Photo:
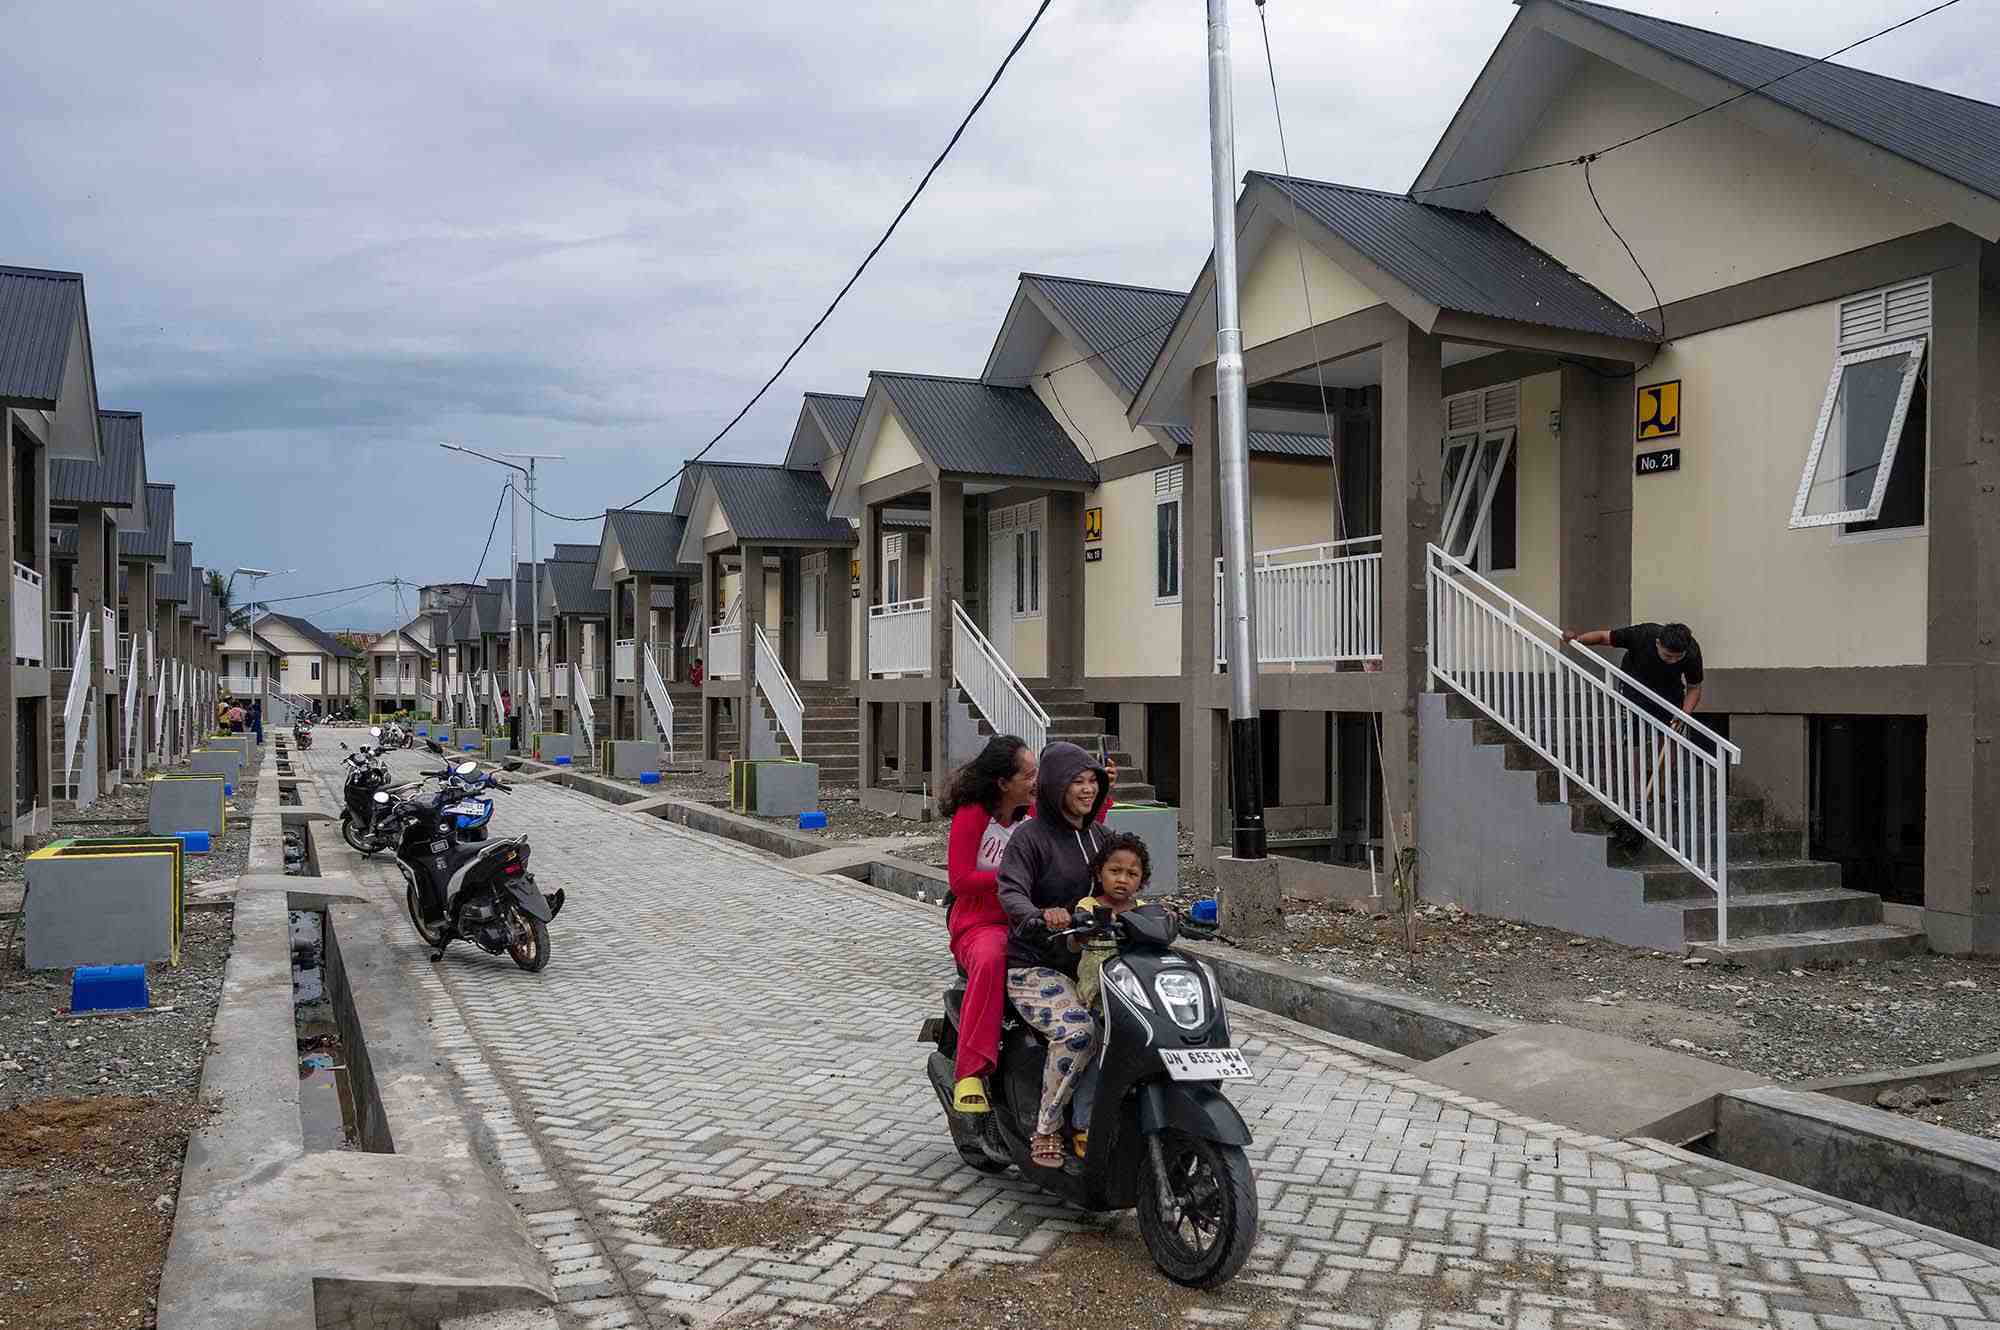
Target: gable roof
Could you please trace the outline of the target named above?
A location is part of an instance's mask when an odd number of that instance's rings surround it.
[[[598,555],[599,545],[595,543],[589,544],[570,544],[558,543],[553,546],[552,562],[594,562]]]
[[[804,394],[800,412],[783,464],[788,467],[817,468],[829,455],[845,451],[860,420],[865,400],[862,396],[809,392]]]
[[[683,514],[653,510],[619,509],[606,514],[606,533],[615,539],[630,573],[667,574],[699,572],[680,563],[678,555],[686,520]],[[683,478],[683,486],[696,474],[691,467],[689,476]],[[702,464],[704,469],[715,464]]]
[[[74,326],[83,309],[83,279],[80,273],[0,266],[0,404],[53,410],[61,393]]]
[[[1084,459],[1035,393],[1025,388],[996,386],[974,379],[875,371],[870,378],[892,404],[922,455],[941,471],[1000,477],[1097,483],[1096,469]]]
[[[192,555],[193,544],[189,541],[174,541],[172,548],[170,571],[166,584],[172,598],[184,612],[191,612],[193,600]]]
[[[135,508],[143,486],[144,464],[143,421],[140,412],[102,411],[98,412],[102,455],[98,461],[52,456],[49,465],[49,502],[64,505],[85,504],[119,508]]]
[[[829,489],[818,470],[797,470],[771,464],[716,464],[703,477],[703,496],[713,493],[739,543],[848,544],[857,539],[853,528],[845,521],[826,517]],[[696,520],[688,520],[680,552],[685,560],[691,543],[698,549],[702,539]],[[703,497],[697,497],[695,513],[705,512]]]
[[[170,558],[174,526],[175,486],[171,484],[148,483],[145,487],[145,524],[140,529],[121,529],[119,539],[121,556],[130,559],[143,559],[160,562]]]
[[[356,658],[360,654],[351,647],[301,617],[273,612],[268,612],[252,625],[259,631],[267,623],[276,621],[313,644],[325,653],[338,657]]]
[[[1128,402],[1137,392],[1187,299],[1187,292],[1044,274],[1022,273],[1020,281],[1042,299],[1060,320],[1058,331],[1109,370]]]
[[[595,585],[595,563],[569,560],[551,561],[546,568],[548,584],[553,596],[555,613],[605,616],[609,614],[610,592]]]
[[[1991,198],[2000,198],[2000,106],[1706,30],[1582,0],[1551,0],[1560,8],[1580,14],[1740,87],[1751,88],[1781,78],[1755,94],[1845,132]]]

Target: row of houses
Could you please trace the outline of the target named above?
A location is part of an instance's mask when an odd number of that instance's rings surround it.
[[[2000,640],[2000,107],[1582,0],[1526,0],[1418,176],[1402,194],[1252,171],[1237,206],[1248,395],[1256,663],[1228,660],[1223,625],[1212,270],[1171,291],[1072,275],[1024,274],[1001,296],[988,359],[964,377],[877,370],[852,393],[806,393],[782,457],[689,466],[669,510],[611,512],[598,538],[486,584],[431,588],[410,637],[427,645],[437,700],[463,723],[490,723],[503,709],[510,629],[539,583],[530,706],[539,725],[584,736],[665,737],[681,758],[799,755],[869,792],[931,791],[992,731],[1074,738],[1118,754],[1133,793],[1174,802],[1204,861],[1229,843],[1228,671],[1257,669],[1269,835],[1294,893],[1378,897],[1395,856],[1414,846],[1426,897],[1654,947],[1720,940],[1751,951],[1998,951]],[[1699,716],[1673,733],[1626,700],[1603,662],[1561,635],[1636,621],[1691,624],[1707,664]],[[1747,92],[1688,123],[1596,158],[1599,149]]]
[[[0,675],[0,706],[12,722],[0,728],[0,826],[10,847],[50,834],[55,811],[86,808],[102,793],[157,767],[179,761],[208,730],[214,704],[222,694],[227,616],[191,538],[176,526],[176,486],[149,473],[143,414],[103,408],[99,400],[83,275],[79,273],[0,266],[0,416],[7,444],[0,522],[13,562],[0,623],[9,638]]]

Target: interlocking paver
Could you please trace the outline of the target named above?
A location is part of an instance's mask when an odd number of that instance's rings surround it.
[[[434,968],[411,933],[407,963],[421,972],[439,1044],[490,1138],[492,1159],[555,1271],[567,1326],[630,1327],[673,1316],[779,1321],[919,1286],[971,1263],[1036,1259],[1082,1224],[1025,1182],[966,1171],[947,1140],[913,1035],[951,972],[936,914],[839,878],[806,878],[752,851],[538,783],[502,797],[496,828],[532,836],[539,880],[569,892],[547,972],[535,977],[459,944]],[[1244,1276],[1293,1298],[1295,1328],[1769,1326],[1816,1330],[1868,1325],[2000,1330],[2000,1253],[1698,1160],[1545,1124],[1356,1058],[1283,1021],[1237,1007],[1231,1018],[1261,1077],[1231,1091],[1252,1126],[1263,1224]],[[641,1221],[655,1202],[677,1194],[764,1201],[797,1189],[855,1206],[851,1227],[796,1252],[685,1250],[659,1245]],[[304,755],[333,802],[338,749]],[[401,896],[393,866],[378,859],[362,875]],[[1235,1315],[1220,1307],[1199,1321],[1227,1325]]]

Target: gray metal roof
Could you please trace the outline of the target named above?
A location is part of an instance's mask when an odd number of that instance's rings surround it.
[[[1304,458],[1323,460],[1329,459],[1331,454],[1327,438],[1324,434],[1313,434],[1260,430],[1251,430],[1248,435],[1249,452],[1256,455]],[[1191,449],[1193,445],[1193,430],[1183,426],[1163,426],[1162,431],[1174,441],[1177,451]]]
[[[165,561],[170,557],[174,525],[175,485],[148,483],[146,487],[146,522],[143,530],[120,532],[120,553],[123,558]]]
[[[175,541],[172,548],[171,570],[166,582],[170,597],[180,606],[192,607],[192,541]]]
[[[1187,300],[1184,292],[1024,272],[1020,280],[1032,284],[1084,342],[1082,350],[1100,359],[1121,387],[1128,403],[1137,393]]]
[[[1442,309],[1625,339],[1657,341],[1656,330],[1489,214],[1420,203],[1402,195],[1252,171],[1249,179],[1266,183],[1397,282]]]
[[[684,515],[653,510],[621,509],[607,513],[607,528],[615,535],[629,573],[676,574],[699,573],[698,566],[680,564],[678,554],[686,520]]]
[[[600,547],[597,543],[587,544],[572,544],[558,543],[553,546],[552,562],[586,562],[594,564],[598,556]]]
[[[1697,28],[1580,0],[1553,0],[1557,5],[1603,24],[1661,52],[1746,89],[1787,75],[1756,95],[1820,121],[1990,197],[2000,198],[2000,106]]]
[[[320,629],[309,621],[299,617],[269,611],[257,621],[253,627],[260,630],[265,623],[275,620],[313,643],[323,651],[338,657],[358,658],[359,653],[332,635]]]
[[[1036,394],[1029,389],[989,385],[975,379],[939,377],[875,371],[870,378],[882,387],[920,449],[943,471],[974,475],[1096,483],[1097,471],[1079,453]]]
[[[64,505],[86,504],[110,507],[131,507],[139,500],[133,489],[144,447],[142,418],[138,412],[99,411],[102,457],[100,461],[52,457],[49,464],[49,502]]]
[[[739,542],[808,544],[851,543],[857,538],[848,521],[825,516],[830,494],[826,483],[818,471],[796,470],[773,464],[716,464],[709,467],[704,478],[715,486],[718,500]]]
[[[556,613],[608,616],[610,604],[610,591],[597,589],[594,584],[595,562],[563,560],[550,562],[547,566],[548,583],[554,597]]]
[[[0,401],[52,408],[59,397],[73,328],[83,306],[82,274],[0,266]]]
[[[860,420],[865,400],[863,396],[809,392],[804,395],[806,401],[811,404],[840,449],[844,450]]]

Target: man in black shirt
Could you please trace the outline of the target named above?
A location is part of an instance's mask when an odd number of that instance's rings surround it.
[[[1641,623],[1622,628],[1581,632],[1565,629],[1562,639],[1590,646],[1610,646],[1625,651],[1622,669],[1644,686],[1645,692],[1621,685],[1621,692],[1662,723],[1678,726],[1680,715],[1695,713],[1702,694],[1704,670],[1700,646],[1685,623]]]

